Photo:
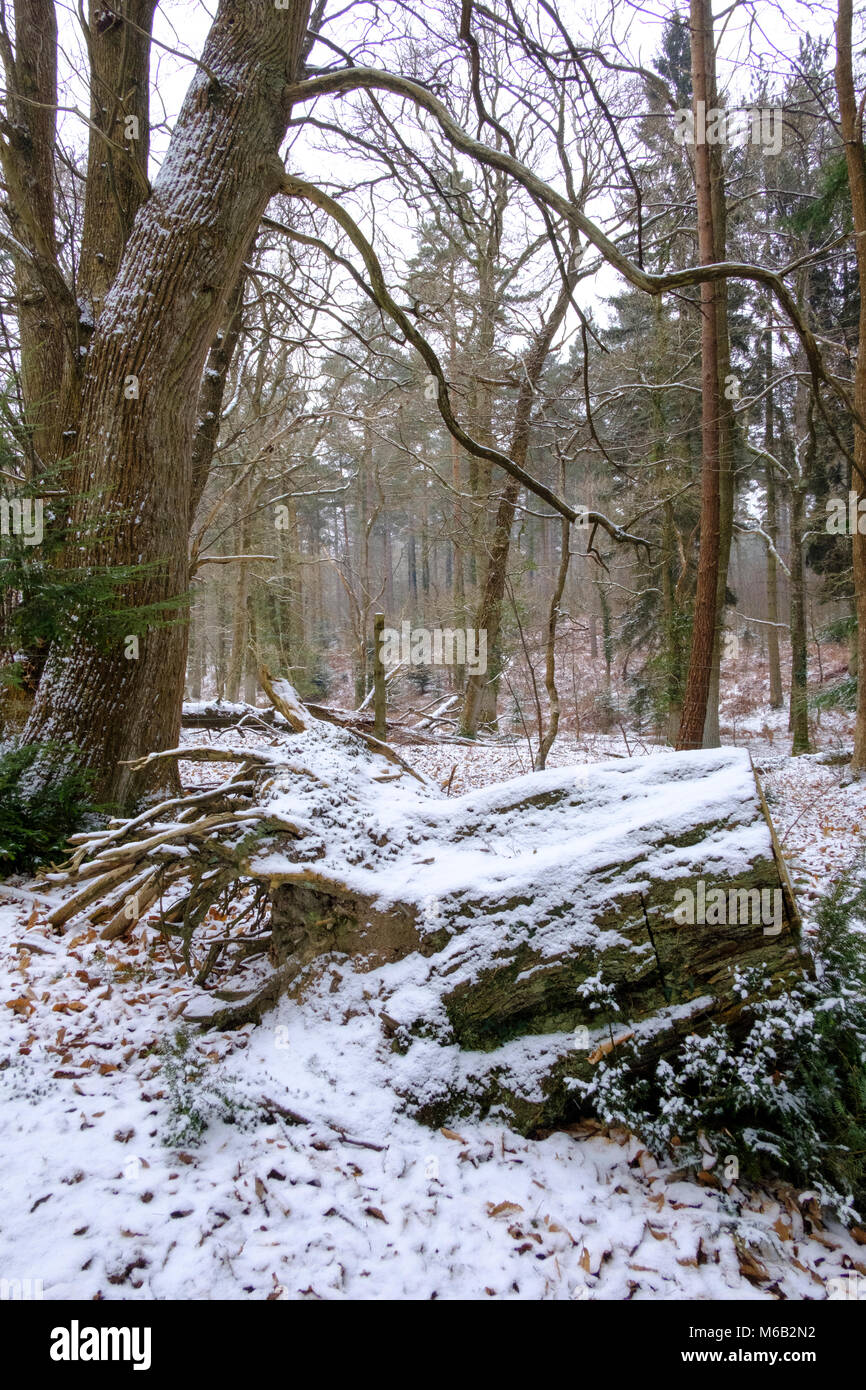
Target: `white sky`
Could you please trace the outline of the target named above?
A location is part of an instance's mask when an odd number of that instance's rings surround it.
[[[831,36],[835,3],[805,4],[790,0],[783,5],[765,0],[716,5],[719,79],[729,107],[745,103],[753,77],[760,70],[781,80],[786,72],[786,56],[795,54],[801,33]],[[193,62],[165,51],[159,43],[197,58],[201,53],[217,0],[164,0],[158,7],[152,63],[152,113],[151,178],[155,177],[170,136],[170,130],[194,70]],[[675,6],[664,0],[652,0],[646,5],[629,0],[614,0],[611,6],[600,0],[560,0],[559,11],[573,36],[584,42],[593,34],[619,44],[621,51],[649,68],[659,50],[664,18]],[[89,106],[86,54],[74,2],[63,0],[59,6],[64,64],[64,103],[86,112]],[[385,204],[377,209],[380,234],[410,255],[414,241],[405,216],[393,215]],[[623,287],[620,278],[607,267],[592,282],[583,284],[580,295],[598,311],[601,299]],[[324,28],[333,40],[348,48],[358,31],[359,14],[369,18],[370,5]],[[293,160],[301,172],[314,178],[321,161],[308,146],[306,162],[304,136],[293,147]],[[62,116],[63,138],[84,150],[88,131],[73,115]],[[349,181],[358,157],[347,154],[342,166],[339,157],[330,162],[329,175]],[[601,220],[611,209],[604,200],[589,207],[592,215]],[[320,47],[316,56],[321,63],[333,63],[334,54]],[[394,14],[387,2],[379,6],[384,15]],[[332,0],[335,13],[343,8],[343,0]]]

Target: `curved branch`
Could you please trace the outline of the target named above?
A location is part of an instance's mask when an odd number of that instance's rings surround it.
[[[363,259],[370,281],[367,291],[378,305],[400,328],[404,336],[417,350],[437,382],[437,404],[444,423],[449,432],[467,453],[492,462],[570,521],[602,527],[614,541],[649,546],[644,538],[628,534],[601,513],[572,508],[544,484],[534,478],[502,451],[474,440],[457,421],[452,411],[446,378],[436,352],[389,293],[380,262],[372,246],[346,209],[315,185],[286,174],[280,190],[287,195],[305,199],[321,209],[342,227]]]
[[[346,94],[356,90],[385,90],[408,99],[434,117],[443,134],[456,149],[483,165],[503,171],[520,183],[534,198],[550,207],[585,237],[633,286],[653,295],[716,280],[743,278],[769,288],[799,336],[808,361],[817,397],[820,383],[825,382],[862,427],[866,427],[848,394],[825,366],[815,337],[802,316],[792,294],[783,281],[787,268],[778,273],[758,265],[736,262],[717,262],[664,273],[649,273],[629,258],[584,212],[515,157],[472,137],[452,116],[444,104],[428,88],[408,78],[379,69],[358,67],[329,72],[286,88],[283,95],[293,106],[322,96]]]

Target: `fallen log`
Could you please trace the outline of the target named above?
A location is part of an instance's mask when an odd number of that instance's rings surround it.
[[[254,731],[258,728],[266,727],[278,733],[291,733],[291,726],[278,709],[216,700],[208,702],[184,703],[182,713],[182,728],[223,732],[231,730]],[[354,711],[305,701],[302,708],[315,718],[355,732],[372,735],[374,720],[363,711]],[[389,721],[388,732],[389,746],[394,743],[409,744],[437,742],[423,733],[424,724],[413,725],[405,724],[400,717]]]
[[[401,1058],[394,1080],[411,1114],[438,1126],[465,1114],[494,1115],[525,1132],[575,1116],[574,1081],[586,1079],[628,1036],[648,1065],[678,1048],[684,1034],[720,1021],[736,1029],[753,990],[773,994],[810,967],[799,947],[800,914],[749,753],[732,748],[656,755],[536,773],[450,799],[373,739],[312,719],[306,729],[249,756],[235,750],[245,788],[243,812],[214,814],[212,800],[180,811],[173,826],[136,817],[132,837],[94,835],[90,862],[77,849],[74,878],[114,870],[118,858],[137,876],[178,845],[195,880],[188,902],[173,905],[170,916],[190,934],[202,919],[210,891],[227,892],[232,883],[254,885],[270,903],[268,956],[244,967],[247,988],[226,996],[200,990],[186,1016],[203,1027],[227,1028],[257,1019],[286,993],[300,1005],[337,963],[345,976],[375,972],[376,1007],[385,1039]],[[181,748],[157,756],[185,758],[191,750]],[[338,983],[332,1007],[346,1011]],[[196,750],[218,761],[222,749]],[[752,970],[760,985],[742,984]]]
[[[728,749],[702,753],[672,754],[535,774],[444,802],[421,797],[396,845],[393,834],[364,867],[327,855],[328,881],[313,882],[302,868],[271,866],[272,957],[283,969],[294,960],[301,998],[312,961],[351,957],[356,969],[377,970],[391,1044],[408,1053],[421,1042],[427,1059],[422,1085],[404,1092],[418,1117],[439,1125],[470,1108],[497,1111],[519,1128],[530,1129],[562,1119],[569,1106],[569,1080],[591,1076],[594,1053],[612,1036],[636,1032],[649,1059],[662,1057],[689,1031],[718,1019],[735,1026],[749,998],[736,990],[737,977],[757,967],[771,993],[808,968],[799,950],[799,914],[763,796],[746,752]],[[456,1046],[473,1070],[431,1097],[429,1041],[447,1051]],[[411,956],[415,963],[407,985],[405,968],[394,972],[390,994],[388,966]]]
[[[496,1113],[523,1131],[560,1121],[573,1109],[570,1082],[589,1078],[597,1061],[633,1033],[648,1063],[668,1054],[687,1033],[720,1020],[735,1028],[750,998],[737,984],[749,969],[760,970],[763,991],[775,992],[810,967],[799,949],[799,913],[762,793],[746,752],[729,749],[656,756],[531,775],[454,799],[400,786],[400,818],[359,785],[376,774],[366,762],[330,783],[345,790],[338,812],[321,808],[317,823],[322,851],[313,864],[296,862],[287,847],[270,841],[247,864],[248,873],[267,883],[271,904],[271,965],[276,975],[234,1006],[238,1022],[255,1018],[283,991],[300,1000],[332,961],[377,974],[383,1031],[398,1051],[425,1059],[416,1085],[411,1064],[401,1068],[401,1088],[412,1113],[435,1125],[469,1111]],[[231,1012],[220,1008],[218,1027],[230,1026]],[[434,1082],[436,1048],[445,1080]]]

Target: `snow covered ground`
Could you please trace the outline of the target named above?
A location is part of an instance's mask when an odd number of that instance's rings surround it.
[[[301,1006],[286,999],[260,1026],[231,1033],[192,1034],[184,1059],[158,1050],[175,1032],[194,987],[153,926],[108,944],[92,929],[55,937],[45,925],[43,904],[0,894],[0,1162],[0,1279],[41,1279],[45,1298],[300,1298],[824,1299],[830,1280],[866,1273],[866,1233],[823,1220],[812,1195],[784,1187],[720,1191],[711,1172],[698,1177],[655,1162],[632,1136],[587,1124],[529,1141],[489,1123],[432,1132],[404,1116],[385,1076],[395,1057],[383,1040],[367,975],[341,980],[338,1009],[326,974]],[[842,786],[842,768],[786,758],[780,748],[758,739],[755,747],[784,849],[801,881],[804,907],[857,853],[866,819],[866,785]],[[511,750],[452,747],[403,750],[420,769],[461,791],[529,770],[526,747]],[[555,746],[551,766],[627,753],[620,738],[579,747],[565,739]],[[215,780],[215,765],[189,767],[190,779]]]

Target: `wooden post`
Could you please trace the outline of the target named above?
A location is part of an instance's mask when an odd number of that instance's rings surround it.
[[[386,713],[386,695],[385,672],[382,656],[383,628],[385,620],[383,614],[377,612],[374,616],[374,735],[378,738],[384,740],[387,732]]]

